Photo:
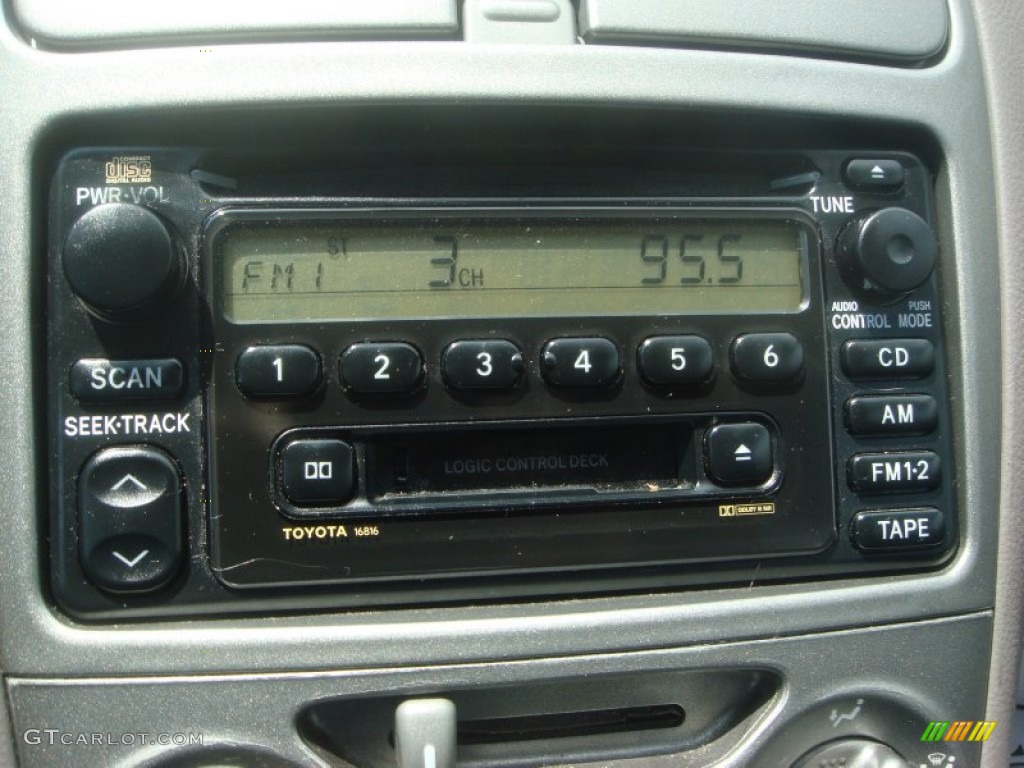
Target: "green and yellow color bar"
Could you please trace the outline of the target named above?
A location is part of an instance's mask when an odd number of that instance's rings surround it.
[[[952,742],[983,742],[988,740],[996,726],[997,721],[931,721],[920,738],[922,742],[937,742],[941,741]]]

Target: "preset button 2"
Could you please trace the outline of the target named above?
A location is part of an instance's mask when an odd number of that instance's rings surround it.
[[[413,345],[403,342],[380,342],[376,343],[357,343],[350,346],[341,354],[339,365],[339,371],[342,384],[348,391],[360,394],[400,394],[413,392],[423,380],[424,362],[421,353]]]

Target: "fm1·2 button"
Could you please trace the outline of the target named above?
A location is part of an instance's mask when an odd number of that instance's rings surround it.
[[[789,333],[778,332],[776,333],[753,333],[740,335],[733,341],[730,351],[730,359],[733,372],[739,380],[755,384],[791,384],[797,382],[803,375],[805,355],[803,345],[797,337]]]
[[[851,522],[850,533],[852,541],[857,548],[869,552],[925,548],[937,546],[945,540],[945,518],[939,509],[926,507],[915,509],[861,511],[856,514]]]
[[[306,345],[287,344],[250,346],[241,353],[236,362],[236,383],[241,392],[248,397],[271,399],[298,397],[312,394],[319,385],[321,377],[321,364],[319,355]]]
[[[730,486],[738,485],[753,486],[761,485],[770,478],[774,469],[773,453],[770,431],[763,424],[751,423],[719,424],[709,430],[705,439],[707,470],[711,479],[719,485]]]
[[[113,592],[147,592],[163,586],[180,569],[183,558],[183,491],[177,468],[168,455],[152,446],[121,446],[102,449],[85,463],[78,479],[79,555],[82,568],[87,578],[102,589]]]
[[[542,349],[540,359],[542,374],[547,383],[556,387],[609,387],[618,380],[620,373],[620,359],[618,347],[610,340],[602,337],[557,338],[546,343]]]
[[[652,385],[665,386],[698,386],[709,382],[714,370],[714,359],[711,345],[704,337],[694,335],[648,337],[639,345],[637,357],[638,368],[643,379]]]
[[[901,451],[903,452],[857,454],[850,459],[847,472],[850,488],[860,493],[916,492],[932,491],[941,483],[941,465],[938,455],[931,451]]]
[[[281,452],[281,484],[284,495],[295,504],[340,505],[348,501],[354,493],[356,484],[354,451],[350,444],[336,439],[298,439],[289,443]]]
[[[357,343],[350,346],[342,353],[339,363],[339,371],[342,384],[348,391],[359,394],[400,394],[413,392],[422,381],[424,362],[421,353],[410,344],[402,342],[383,342],[379,343]]]
[[[442,354],[442,373],[447,386],[459,390],[494,390],[514,388],[522,376],[524,365],[522,353],[516,345],[506,340],[458,340],[449,345]]]

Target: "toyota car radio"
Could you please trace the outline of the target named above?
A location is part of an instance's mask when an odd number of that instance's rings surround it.
[[[957,547],[946,366],[936,268],[946,256],[936,241],[929,170],[909,153],[801,152],[791,171],[750,189],[724,171],[712,194],[696,180],[676,196],[527,197],[335,196],[297,192],[294,172],[276,194],[272,184],[250,189],[208,168],[203,150],[119,149],[75,150],[58,164],[50,200],[47,306],[52,586],[57,601],[75,615],[98,618],[515,598],[934,569]]]

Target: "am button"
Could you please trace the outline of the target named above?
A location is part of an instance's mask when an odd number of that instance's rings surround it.
[[[181,362],[174,358],[117,360],[91,358],[78,360],[71,368],[69,382],[71,394],[81,403],[116,402],[124,400],[165,399],[175,398],[181,393],[184,383],[184,371]]]

